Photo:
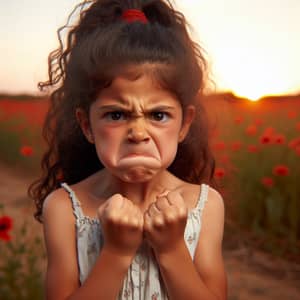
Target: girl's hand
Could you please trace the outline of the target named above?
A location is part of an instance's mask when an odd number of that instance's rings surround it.
[[[188,210],[182,197],[178,192],[174,191],[167,194],[168,195],[159,196],[156,202],[152,203],[144,215],[144,233],[146,238],[156,255],[163,254],[175,249],[179,245],[184,243],[184,232],[186,224]]]
[[[103,229],[104,239],[104,248],[121,256],[133,256],[142,242],[143,234],[143,215],[138,207],[134,205],[131,201],[119,194],[116,194],[111,197],[102,205],[98,208],[98,215]]]

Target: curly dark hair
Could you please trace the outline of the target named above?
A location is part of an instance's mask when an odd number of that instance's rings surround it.
[[[189,26],[183,14],[175,10],[171,3],[166,0],[97,0],[93,1],[85,1],[77,5],[69,17],[67,24],[58,30],[59,48],[49,53],[48,66],[49,81],[39,83],[40,89],[53,88],[50,98],[50,106],[43,128],[43,136],[49,146],[42,159],[42,176],[29,187],[29,195],[35,200],[36,210],[35,217],[41,222],[43,202],[49,193],[60,186],[61,180],[73,184],[104,168],[96,154],[95,146],[86,140],[76,119],[75,110],[80,107],[88,113],[91,104],[99,92],[110,84],[114,78],[129,66],[152,65],[151,74],[160,85],[175,94],[181,103],[183,111],[187,105],[193,104],[196,108],[196,117],[184,142],[179,144],[177,155],[169,170],[178,177],[192,183],[211,182],[214,169],[214,160],[209,148],[207,120],[201,103],[201,99],[207,76],[207,67],[202,48],[191,39],[188,30]],[[128,9],[138,9],[144,12],[149,23],[134,22],[129,23],[121,19],[122,12]],[[79,22],[71,26],[70,21],[79,10]],[[63,36],[65,30],[69,30],[65,38]]]

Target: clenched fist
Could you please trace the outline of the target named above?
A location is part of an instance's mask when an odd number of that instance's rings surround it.
[[[188,211],[185,202],[180,193],[173,191],[165,195],[158,196],[156,202],[152,203],[144,215],[144,235],[156,254],[161,254],[166,253],[170,250],[174,249],[178,244],[184,242],[184,232],[186,224]]]
[[[108,251],[112,251],[118,255],[133,256],[142,242],[143,236],[143,215],[139,208],[126,198],[119,194],[115,194],[99,207],[98,214],[102,228],[105,242],[104,246]]]

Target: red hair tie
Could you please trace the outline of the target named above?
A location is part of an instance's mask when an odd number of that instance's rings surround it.
[[[129,10],[125,10],[122,14],[121,19],[126,21],[126,22],[130,23],[138,21],[144,23],[144,24],[148,23],[148,20],[144,13],[140,10],[136,9],[127,9]]]

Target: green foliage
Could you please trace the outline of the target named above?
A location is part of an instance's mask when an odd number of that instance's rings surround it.
[[[25,219],[20,226],[13,228],[13,235],[11,241],[6,241],[0,240],[0,251],[1,255],[0,260],[0,291],[1,299],[10,300],[38,300],[43,299],[43,275],[42,266],[45,259],[45,251],[40,237],[36,235],[33,236],[29,231],[29,222]]]

